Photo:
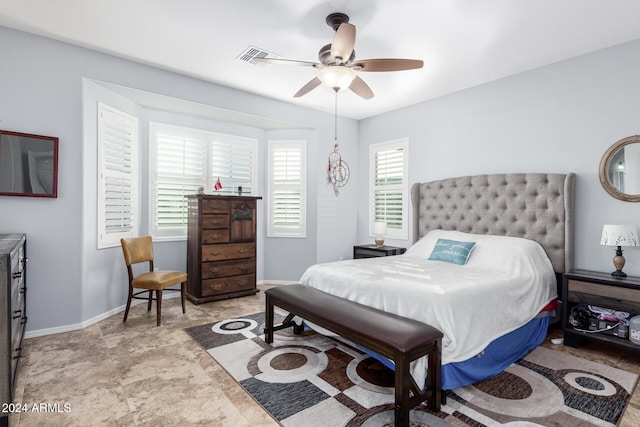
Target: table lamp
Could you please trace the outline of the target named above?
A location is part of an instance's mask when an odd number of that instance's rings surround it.
[[[375,221],[373,225],[373,233],[375,237],[375,243],[378,248],[383,246],[384,244],[384,235],[386,235],[387,230],[387,226],[386,222],[379,221]]]
[[[622,270],[625,264],[625,260],[623,256],[622,246],[639,246],[638,240],[637,229],[635,225],[610,225],[608,224],[603,226],[601,241],[601,245],[617,246],[617,247],[613,261],[616,271],[612,272],[612,276],[623,278],[627,276]]]

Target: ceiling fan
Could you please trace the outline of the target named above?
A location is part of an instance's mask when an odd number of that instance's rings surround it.
[[[326,23],[335,30],[335,35],[331,43],[322,47],[318,55],[320,62],[314,62],[269,58],[254,58],[258,60],[278,64],[283,64],[313,67],[319,69],[318,75],[302,87],[299,91],[295,93],[294,97],[301,97],[323,83],[336,91],[348,88],[355,93],[365,99],[371,99],[374,95],[370,87],[357,75],[356,71],[371,72],[382,72],[407,70],[420,68],[424,65],[422,60],[393,58],[387,58],[356,60],[354,51],[356,27],[349,23],[349,17],[343,13],[332,13],[326,17]]]

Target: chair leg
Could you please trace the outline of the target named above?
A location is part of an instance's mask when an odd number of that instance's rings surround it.
[[[183,313],[186,313],[185,306],[185,290],[186,282],[182,282],[181,285],[181,299],[182,309]]]
[[[147,311],[151,311],[152,303],[153,297],[152,299],[153,291],[154,290],[149,290],[148,293],[148,306]]]
[[[156,289],[157,315],[157,326],[160,326],[161,322],[161,310],[162,294],[162,290],[158,289],[157,291]]]
[[[123,322],[126,322],[130,308],[131,302],[132,301],[133,289],[132,287],[129,287],[129,290],[127,302],[125,311],[124,316]]]

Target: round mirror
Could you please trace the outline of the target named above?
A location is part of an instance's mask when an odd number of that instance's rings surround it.
[[[599,178],[604,188],[609,194],[618,199],[625,201],[631,201],[636,202],[640,201],[640,136],[631,136],[620,140],[615,143],[606,151],[601,160],[599,168]]]

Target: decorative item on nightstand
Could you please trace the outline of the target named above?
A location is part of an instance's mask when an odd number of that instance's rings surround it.
[[[384,236],[386,235],[387,231],[387,226],[386,222],[379,221],[375,221],[373,227],[373,233],[375,236],[375,241],[376,247],[381,248],[384,244]]]
[[[625,261],[621,247],[624,246],[639,246],[638,240],[637,229],[635,225],[608,225],[603,226],[601,241],[601,245],[617,246],[613,263],[617,271],[611,272],[612,276],[619,277],[624,277],[628,276],[621,270],[625,266]]]

